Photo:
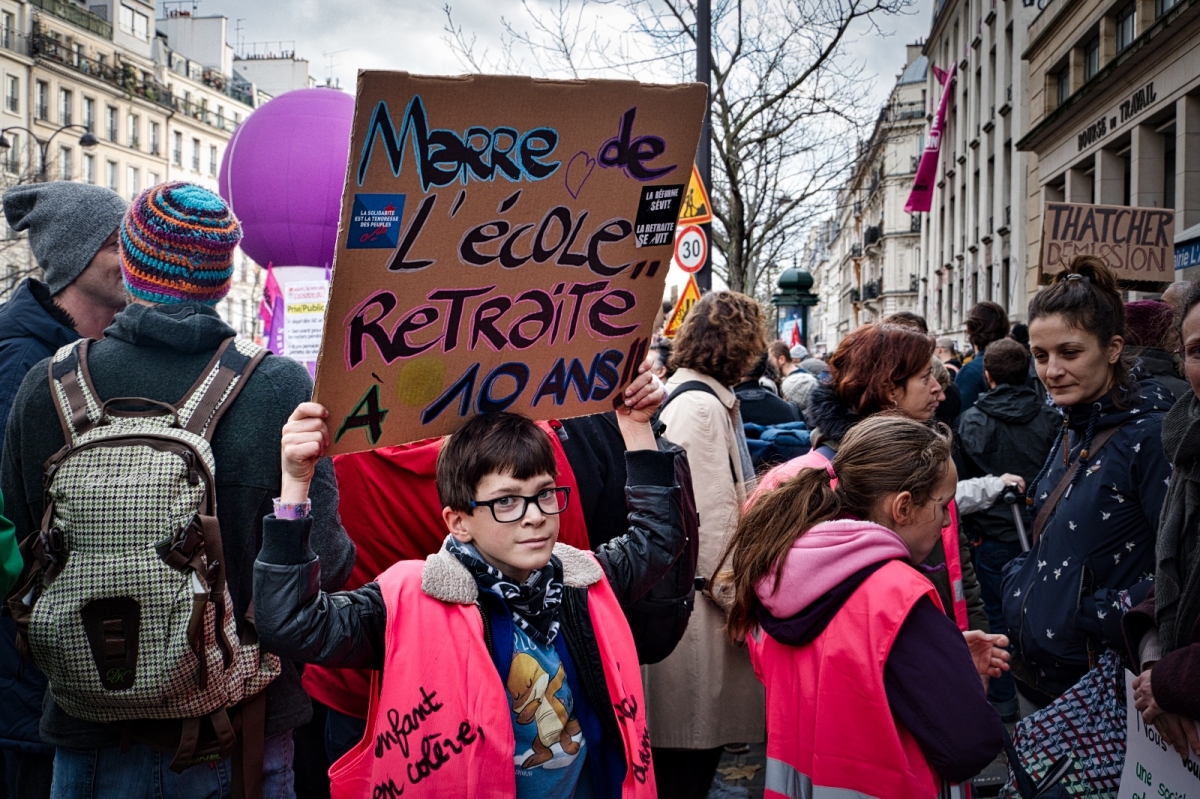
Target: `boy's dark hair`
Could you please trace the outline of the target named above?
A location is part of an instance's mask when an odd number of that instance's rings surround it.
[[[519,481],[545,474],[557,477],[557,464],[553,448],[547,433],[526,417],[510,413],[478,414],[446,440],[438,456],[436,471],[436,482],[440,501],[444,506],[460,512],[472,513],[471,503],[480,482],[491,473],[510,475]]]
[[[1018,342],[1010,338],[1006,338],[994,342],[988,346],[984,354],[984,366],[987,373],[997,385],[1023,386],[1027,382],[1030,357],[1029,352]]]
[[[768,352],[764,351],[751,366],[745,376],[745,382],[753,381],[757,381],[767,373],[768,361]]]
[[[983,350],[993,342],[1005,338],[1009,333],[1009,319],[1004,309],[998,304],[988,301],[978,303],[969,310],[965,323],[965,328],[971,343],[977,350]]]

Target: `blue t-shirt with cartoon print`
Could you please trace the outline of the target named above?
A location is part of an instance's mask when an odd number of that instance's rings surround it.
[[[575,702],[561,658],[553,644],[544,645],[534,641],[515,624],[513,630],[513,653],[506,686],[508,691],[516,744],[514,760],[517,799],[532,799],[544,797],[571,797],[591,799],[590,780],[581,778],[587,758],[587,746],[575,708]]]

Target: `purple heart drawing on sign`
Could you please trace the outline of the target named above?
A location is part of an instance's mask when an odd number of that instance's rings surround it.
[[[584,184],[590,176],[597,162],[586,151],[580,151],[569,161],[565,174],[565,183],[567,190],[574,199],[578,198]]]

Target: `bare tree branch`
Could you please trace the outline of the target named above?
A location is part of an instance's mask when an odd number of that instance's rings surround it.
[[[875,117],[862,67],[849,56],[846,45],[864,29],[877,31],[877,19],[906,11],[914,0],[713,0],[711,79],[713,178],[712,182],[714,267],[730,288],[752,294],[768,291],[787,260],[801,250],[803,230],[827,213],[857,151],[846,143],[861,140]],[[621,75],[641,80],[691,80],[695,69],[696,9],[693,0],[552,0],[545,6],[523,0],[524,22],[504,21],[503,58],[476,57],[476,40],[454,25],[447,5],[447,43],[471,69],[572,77]]]

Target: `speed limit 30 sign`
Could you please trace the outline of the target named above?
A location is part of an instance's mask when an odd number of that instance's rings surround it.
[[[706,262],[708,255],[708,244],[707,237],[702,228],[696,225],[689,225],[680,229],[675,241],[674,256],[675,261],[686,273],[697,273]]]

